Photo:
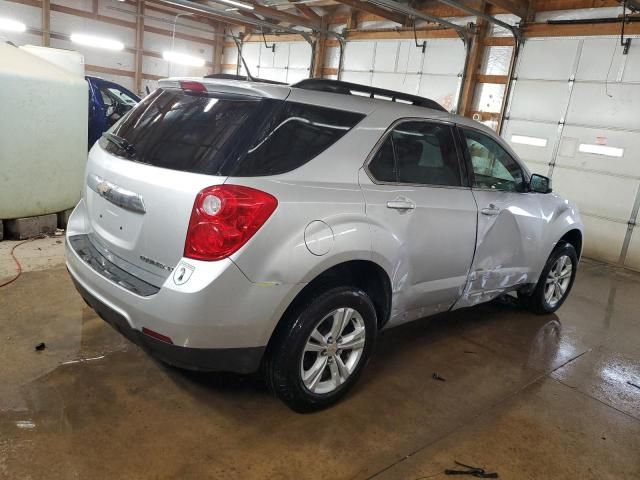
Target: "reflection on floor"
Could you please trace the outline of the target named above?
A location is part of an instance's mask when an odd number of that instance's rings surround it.
[[[380,478],[399,479],[444,478],[443,469],[455,467],[454,460],[498,472],[505,479],[640,478],[640,389],[630,384],[640,385],[640,275],[584,260],[572,295],[557,315],[539,317],[511,307],[492,304],[443,315],[384,332],[377,351],[355,391],[345,401],[330,410],[311,415],[296,415],[270,396],[259,381],[251,377],[187,373],[160,365],[115,333],[86,307],[74,290],[63,266],[25,273],[18,281],[0,291],[0,478],[134,478],[349,479]],[[33,351],[39,341],[47,344],[42,352]],[[447,381],[434,381],[434,371]]]

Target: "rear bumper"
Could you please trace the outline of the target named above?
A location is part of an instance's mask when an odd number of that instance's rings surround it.
[[[177,367],[194,370],[213,371],[229,371],[241,373],[250,373],[257,370],[264,352],[265,347],[230,348],[218,349],[181,347],[158,340],[132,328],[124,317],[92,295],[72,276],[75,287],[88,305],[104,320],[120,333],[131,341],[144,349],[157,359]]]
[[[257,369],[266,346],[277,323],[292,300],[304,286],[304,284],[252,283],[230,259],[213,262],[204,262],[182,258],[177,265],[186,265],[193,271],[186,281],[179,281],[178,275],[171,273],[162,283],[154,287],[131,278],[106,257],[93,256],[91,250],[70,239],[90,234],[84,203],[82,199],[69,219],[65,243],[67,268],[78,290],[88,303],[99,315],[127,337],[169,363],[186,368],[204,370],[232,371],[246,373]],[[172,340],[166,343],[142,333],[144,327]]]

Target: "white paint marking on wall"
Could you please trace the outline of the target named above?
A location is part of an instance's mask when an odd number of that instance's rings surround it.
[[[539,147],[546,147],[548,142],[546,138],[534,137],[530,136],[518,135],[511,135],[511,142],[521,144],[534,146]]]
[[[620,148],[593,144],[587,144],[581,143],[579,146],[579,151],[583,153],[588,153],[612,157],[622,157],[624,153],[624,149]]]

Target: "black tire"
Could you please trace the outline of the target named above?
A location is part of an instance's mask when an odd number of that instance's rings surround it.
[[[578,262],[577,254],[575,249],[570,243],[562,242],[557,245],[550,255],[541,273],[539,280],[532,293],[525,295],[519,291],[518,298],[521,305],[535,313],[540,315],[553,313],[560,308],[568,296],[572,288],[575,278]],[[563,256],[567,256],[570,259],[572,268],[570,279],[567,287],[561,299],[556,303],[550,304],[545,297],[545,288],[548,275],[558,259]]]
[[[319,295],[311,298],[284,318],[283,323],[276,333],[269,347],[263,366],[263,374],[267,383],[276,396],[296,412],[305,413],[320,410],[334,404],[347,394],[347,393],[357,381],[374,349],[377,335],[377,320],[374,305],[366,293],[360,289],[342,286],[330,289]],[[349,307],[357,311],[364,322],[365,345],[354,369],[344,382],[331,392],[320,394],[311,392],[302,381],[301,364],[305,347],[310,336],[321,320],[336,309]]]

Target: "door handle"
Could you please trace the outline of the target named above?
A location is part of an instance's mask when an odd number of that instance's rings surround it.
[[[489,205],[481,210],[481,213],[485,215],[492,216],[497,215],[500,213],[500,209],[498,208],[493,204],[489,204]]]
[[[415,209],[415,205],[413,202],[406,200],[395,200],[391,201],[387,201],[387,208],[399,210],[411,210]]]

